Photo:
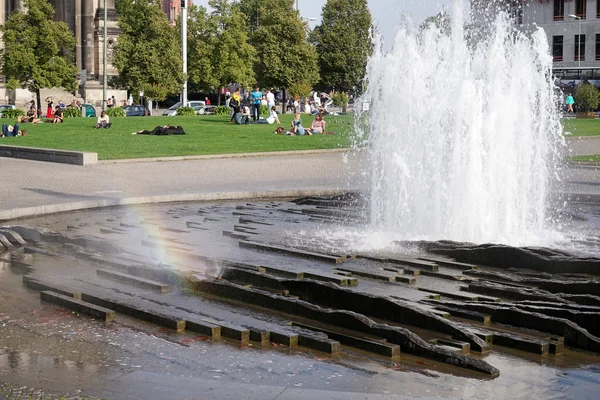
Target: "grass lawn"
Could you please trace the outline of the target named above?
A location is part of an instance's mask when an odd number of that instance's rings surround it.
[[[574,119],[563,119],[564,132],[569,132],[572,134],[567,136],[600,136],[600,119]]]
[[[587,155],[583,156],[577,156],[569,157],[568,159],[573,161],[592,162],[600,162],[600,155]]]
[[[136,158],[238,153],[324,149],[348,147],[353,126],[353,115],[327,116],[327,131],[335,131],[336,135],[319,135],[294,137],[273,135],[276,125],[239,125],[231,124],[228,117],[218,116],[164,117],[137,117],[111,118],[112,127],[108,129],[95,129],[96,118],[67,118],[63,124],[24,124],[19,128],[27,130],[27,136],[0,138],[0,144],[82,151],[97,152],[100,160]],[[180,125],[185,129],[186,135],[164,136],[132,135],[132,132],[144,129],[151,130],[156,126]],[[286,129],[290,126],[292,114],[279,115],[281,123]],[[311,126],[312,116],[302,115],[303,126]],[[0,120],[4,123],[15,123],[10,120]]]

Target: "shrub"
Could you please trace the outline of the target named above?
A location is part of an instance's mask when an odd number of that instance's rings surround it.
[[[106,111],[107,115],[112,118],[113,117],[125,117],[126,115],[126,113],[124,109],[120,107],[114,107],[112,108],[107,108]]]
[[[164,87],[158,84],[144,84],[143,86],[144,96],[148,99],[155,101],[164,101],[168,94],[168,90]]]
[[[15,119],[20,116],[24,116],[25,112],[21,109],[6,109],[2,111],[1,119],[2,118]]]
[[[307,97],[309,96],[312,89],[312,87],[309,83],[303,82],[299,82],[291,85],[288,89],[288,91],[292,98],[296,98],[297,97],[302,98]]]
[[[267,105],[261,105],[260,108],[260,115],[264,116],[268,116],[270,111]]]
[[[586,83],[588,84],[582,84],[577,87],[574,97],[576,106],[586,112],[592,111],[596,110],[600,101],[600,95],[596,86],[592,84]]]
[[[63,109],[63,117],[66,118],[82,117],[82,112],[79,108],[75,107],[67,107]]]
[[[214,109],[214,114],[217,115],[227,116],[231,115],[231,111],[232,112],[230,108],[226,106],[219,106]]]
[[[181,107],[177,109],[177,115],[180,116],[191,116],[196,115],[196,111],[194,108],[190,107]]]
[[[344,108],[348,105],[349,99],[349,97],[347,93],[343,92],[337,92],[333,93],[332,98],[333,104],[337,107],[344,107]]]

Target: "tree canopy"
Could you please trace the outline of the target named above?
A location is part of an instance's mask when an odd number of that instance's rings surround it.
[[[25,0],[25,5],[29,12],[14,11],[9,17],[5,24],[0,28],[3,34],[4,49],[0,50],[2,61],[2,72],[8,80],[8,87],[13,88],[22,87],[36,93],[38,107],[40,102],[40,88],[62,87],[70,91],[75,91],[77,87],[77,82],[76,78],[77,70],[74,60],[76,40],[73,34],[65,23],[53,21],[55,10],[46,0]]]
[[[161,85],[167,92],[174,93],[182,89],[183,81],[181,48],[178,34],[174,27],[170,26],[166,15],[162,10],[162,4],[160,0],[150,0],[142,2],[133,0],[117,0],[115,6],[119,15],[118,24],[121,30],[114,48],[112,64],[119,72],[118,76],[113,77],[111,84],[117,87],[130,90],[136,93],[147,84]]]
[[[372,26],[372,19],[366,0],[328,0],[323,9],[321,24],[315,28],[311,35],[311,41],[316,47],[321,76],[321,85],[338,90],[351,92],[362,91],[363,80],[366,72],[366,66],[373,49]]]
[[[208,89],[227,86],[232,83],[237,83],[246,87],[256,82],[253,67],[256,52],[254,48],[248,41],[247,18],[230,0],[210,0],[209,5],[213,11],[209,14],[203,7],[194,6],[190,8],[190,15],[188,23],[189,73],[190,81],[195,87]]]
[[[294,84],[302,83],[313,85],[318,81],[318,74],[317,55],[313,46],[307,42],[307,26],[294,8],[294,0],[273,0],[264,5],[258,0],[256,5],[261,8],[257,12],[259,24],[251,37],[251,42],[257,50],[258,59],[255,68],[258,84],[263,87],[272,87],[285,89]]]

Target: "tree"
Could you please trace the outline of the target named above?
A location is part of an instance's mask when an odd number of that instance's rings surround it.
[[[181,49],[177,33],[174,27],[170,26],[166,14],[162,11],[161,0],[136,1],[132,0],[117,0],[115,6],[119,15],[118,24],[121,30],[114,48],[112,63],[120,74],[111,79],[111,85],[137,93],[142,90],[145,84],[155,84],[161,86],[170,93],[176,93],[182,89],[183,81]]]
[[[577,86],[574,97],[576,106],[585,112],[588,112],[596,110],[600,102],[600,95],[597,88],[594,84],[588,83],[584,83]]]
[[[210,15],[204,7],[194,5],[189,8],[188,17],[188,74],[189,86],[192,91],[204,91],[219,86],[219,80],[217,76],[217,71],[213,63],[214,43],[214,35],[216,31],[215,21]],[[178,24],[178,29],[181,29],[179,19]]]
[[[448,14],[442,11],[436,15],[428,17],[420,26],[420,30],[422,31],[432,26],[436,29],[440,31],[445,35],[450,35],[452,30],[451,21]]]
[[[257,50],[258,60],[254,67],[259,85],[263,87],[273,87],[285,90],[292,85],[300,83],[312,85],[318,81],[318,74],[317,55],[313,46],[307,42],[307,27],[293,7],[295,0],[271,0],[266,7],[258,0],[257,5],[261,7],[258,13],[260,24],[251,37],[251,42]]]
[[[315,45],[319,58],[319,64],[321,75],[321,85],[338,90],[350,92],[361,92],[366,71],[366,66],[373,49],[372,26],[372,19],[366,0],[327,0],[322,13],[322,23],[311,33],[311,42]]]
[[[19,87],[28,89],[36,94],[38,110],[40,106],[40,90],[44,88],[61,87],[70,91],[75,91],[77,87],[76,75],[77,71],[74,61],[76,39],[65,23],[53,21],[55,10],[46,0],[25,0],[25,5],[29,12],[14,11],[0,29],[3,33],[4,49],[0,50],[0,55],[2,59],[2,72],[7,78],[9,88],[14,89]]]

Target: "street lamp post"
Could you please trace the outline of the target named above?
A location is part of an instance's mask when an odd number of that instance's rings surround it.
[[[187,68],[187,7],[186,0],[181,0],[182,14],[182,48],[183,68],[184,82],[183,86],[182,99],[182,106],[187,107],[188,95]]]
[[[106,110],[107,102],[107,23],[108,19],[107,14],[107,0],[104,0],[104,16],[103,39],[103,97],[102,110]]]
[[[569,17],[573,18],[578,20],[578,44],[577,42],[578,50],[578,69],[581,70],[581,23],[581,17],[570,13]],[[580,70],[580,75],[581,73],[581,71]]]

